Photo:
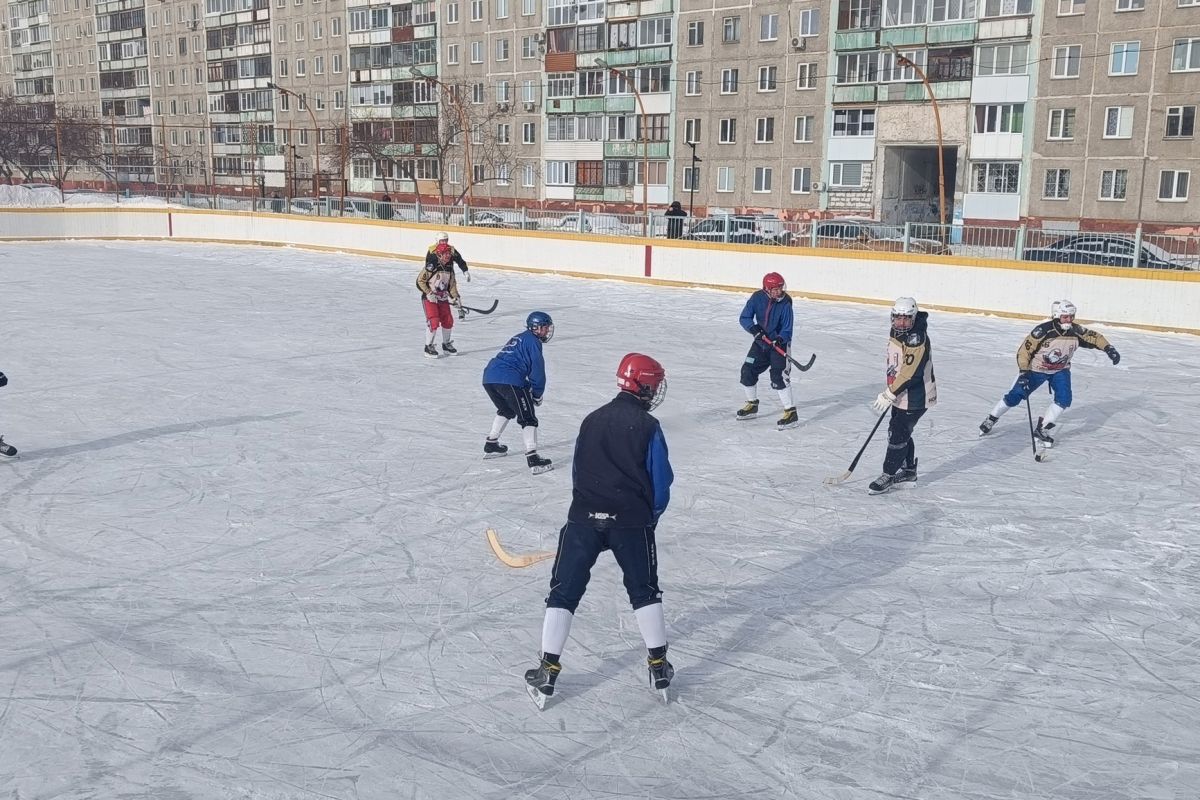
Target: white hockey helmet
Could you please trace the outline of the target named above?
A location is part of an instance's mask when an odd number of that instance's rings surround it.
[[[898,331],[910,331],[914,325],[919,310],[915,299],[908,297],[900,297],[895,302],[891,310],[891,322],[892,328]]]
[[[449,238],[449,234],[443,231],[438,233],[436,240],[436,242],[448,242]]]
[[[1063,327],[1070,326],[1074,321],[1077,310],[1075,305],[1070,300],[1055,301],[1052,305],[1052,319]]]

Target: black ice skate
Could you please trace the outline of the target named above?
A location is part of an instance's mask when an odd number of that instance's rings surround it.
[[[458,353],[457,349],[454,347],[453,342],[446,342],[441,345],[443,352],[453,355]]]
[[[653,649],[647,659],[649,681],[652,688],[661,692],[664,701],[670,701],[667,690],[674,676],[674,668],[666,658],[666,647]]]
[[[902,466],[898,472],[893,477],[893,484],[897,484],[907,482],[916,482],[918,478],[917,473],[917,465],[918,459],[914,459],[912,466]]]
[[[875,495],[888,492],[893,486],[896,481],[896,477],[883,472],[881,476],[871,483],[868,488],[869,494]],[[915,478],[915,470],[914,472],[914,480]]]
[[[539,474],[550,471],[553,468],[551,460],[539,456],[536,451],[526,452],[527,464],[533,474]]]
[[[15,457],[18,453],[17,448],[3,441],[3,436],[0,436],[0,456],[11,457]]]
[[[1033,433],[1034,437],[1041,446],[1047,449],[1053,448],[1054,440],[1050,432],[1056,427],[1055,423],[1051,423],[1044,425],[1042,421],[1043,418],[1039,417],[1037,425]]]
[[[489,438],[485,440],[484,450],[485,458],[490,458],[504,456],[508,453],[508,447],[499,443],[495,440]]]
[[[436,359],[439,358],[439,354],[433,345],[429,344],[424,347],[424,353],[425,357]]]
[[[737,419],[742,420],[747,420],[756,417],[759,409],[759,400],[749,400],[743,407],[736,412]]]
[[[989,414],[983,422],[979,426],[980,436],[987,435],[992,429],[998,420],[998,417]]]
[[[542,658],[538,667],[525,671],[525,678],[527,685],[527,692],[537,705],[539,709],[544,709],[547,699],[554,694],[555,683],[561,670],[561,665],[557,663],[551,663]]]
[[[796,427],[799,424],[797,410],[793,407],[784,410],[783,414],[777,423],[777,430],[784,430]]]

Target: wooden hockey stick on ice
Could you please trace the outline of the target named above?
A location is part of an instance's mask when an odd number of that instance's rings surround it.
[[[524,568],[554,557],[556,552],[538,552],[522,555],[512,555],[505,551],[499,540],[497,533],[494,529],[490,528],[486,532],[486,538],[493,552],[502,563],[511,568]]]
[[[871,431],[851,463],[847,471],[841,475],[828,477],[823,482],[828,485],[834,485],[839,484],[849,479],[858,464],[868,445],[878,429],[884,418],[891,409],[889,405],[880,415]]]

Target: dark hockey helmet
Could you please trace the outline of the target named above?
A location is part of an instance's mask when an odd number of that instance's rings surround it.
[[[665,370],[659,362],[649,356],[638,353],[629,353],[621,360],[616,374],[618,388],[635,395],[640,399],[648,410],[653,410],[659,406],[665,398],[667,387]]]
[[[767,273],[763,278],[762,283],[762,288],[774,299],[780,298],[786,289],[786,284],[784,278],[778,272]]]
[[[550,341],[554,334],[554,324],[550,315],[541,311],[534,311],[528,315],[526,322],[527,329],[535,334],[542,342],[546,342]]]

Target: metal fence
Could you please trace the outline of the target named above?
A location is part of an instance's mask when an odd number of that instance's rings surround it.
[[[1067,231],[1041,228],[910,223],[890,225],[864,218],[846,217],[796,222],[768,215],[734,214],[668,218],[658,211],[647,215],[572,211],[436,205],[416,203],[383,203],[368,197],[321,197],[235,196],[226,194],[65,192],[60,198],[53,186],[37,189],[37,193],[53,192],[55,201],[70,205],[131,204],[165,204],[185,207],[420,223],[451,226],[610,236],[665,238],[683,241],[755,245],[795,249],[818,248],[900,253],[1170,270],[1200,270],[1200,236],[1143,235],[1140,225],[1134,233]]]

